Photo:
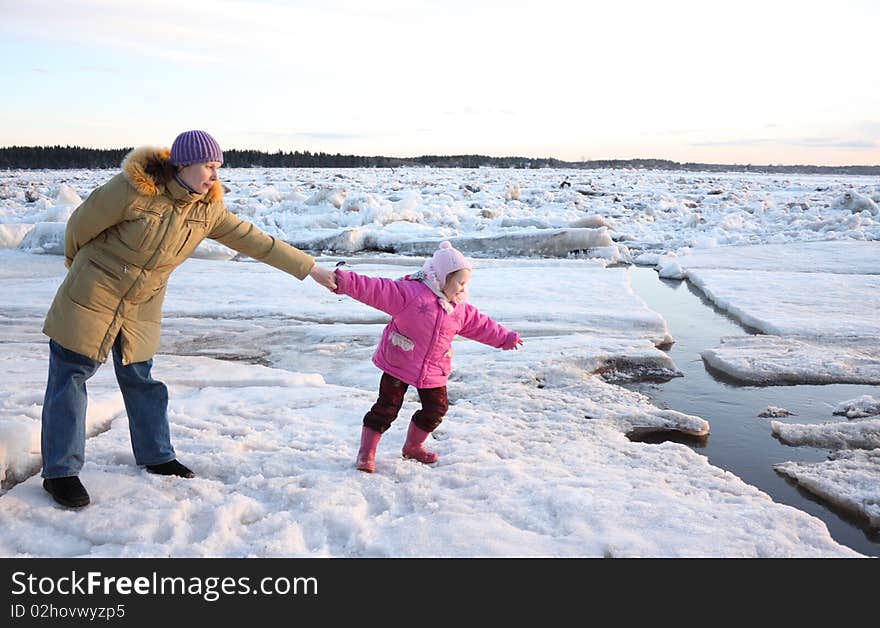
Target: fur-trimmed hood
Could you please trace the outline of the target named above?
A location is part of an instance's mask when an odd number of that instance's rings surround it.
[[[140,194],[147,196],[158,196],[169,182],[173,179],[177,169],[170,161],[170,149],[148,146],[144,146],[133,150],[126,155],[121,165],[124,176]],[[223,199],[223,186],[219,181],[215,181],[210,189],[206,194],[205,200],[210,203],[214,203]]]

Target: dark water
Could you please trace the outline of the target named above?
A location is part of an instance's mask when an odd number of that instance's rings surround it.
[[[686,281],[661,280],[653,269],[632,266],[628,271],[634,291],[655,311],[664,317],[676,342],[667,352],[685,376],[660,384],[641,384],[629,386],[651,397],[658,406],[700,416],[710,423],[710,435],[704,439],[680,439],[716,466],[727,470],[766,493],[775,501],[795,507],[822,520],[835,540],[865,555],[880,556],[880,531],[871,531],[865,521],[841,511],[800,488],[792,481],[776,473],[772,467],[775,463],[789,461],[819,462],[827,458],[828,450],[802,446],[796,447],[786,446],[771,434],[770,421],[805,424],[848,420],[831,412],[839,403],[866,394],[880,398],[880,386],[840,384],[754,387],[740,385],[725,379],[721,373],[709,373],[700,356],[701,351],[717,346],[721,337],[753,333],[716,308]],[[770,405],[790,410],[795,415],[773,419],[757,416]]]

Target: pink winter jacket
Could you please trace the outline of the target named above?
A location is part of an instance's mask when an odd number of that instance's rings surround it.
[[[433,388],[445,386],[451,369],[451,342],[458,335],[504,350],[514,349],[520,336],[497,323],[468,303],[456,304],[451,314],[446,312],[431,289],[420,281],[405,278],[396,280],[363,276],[356,273],[336,269],[337,293],[346,295],[391,315],[392,319],[385,328],[372,360],[378,368],[404,382],[419,388]]]

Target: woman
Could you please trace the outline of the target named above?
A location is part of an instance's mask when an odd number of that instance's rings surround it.
[[[171,443],[167,413],[168,393],[164,384],[151,378],[152,358],[159,344],[162,305],[170,272],[186,260],[206,237],[302,279],[308,276],[329,289],[336,289],[334,273],[316,265],[312,257],[242,221],[225,207],[218,171],[224,161],[220,146],[210,134],[197,130],[180,133],[169,150],[146,146],[132,151],[122,162],[122,171],[96,190],[72,213],[65,230],[65,263],[69,270],[47,314],[43,331],[51,339],[48,381],[42,413],[43,486],[59,504],[69,507],[87,506],[91,498],[77,476],[85,459],[86,381],[111,354],[128,417],[132,447],[137,464],[154,473],[191,478],[194,473],[178,461]]]

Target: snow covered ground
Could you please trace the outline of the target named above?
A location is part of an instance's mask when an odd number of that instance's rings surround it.
[[[703,358],[746,382],[837,381],[877,383],[880,238],[877,183],[871,178],[614,171],[401,170],[250,170],[227,170],[228,206],[260,227],[299,246],[328,248],[320,264],[345,259],[363,273],[395,277],[411,271],[442,237],[451,239],[477,259],[471,290],[473,303],[526,338],[520,352],[502,352],[464,340],[456,341],[449,413],[432,443],[442,458],[434,468],[399,458],[408,415],[418,407],[412,393],[397,423],[380,443],[376,474],[353,470],[361,417],[374,399],[379,373],[368,361],[385,319],[381,313],[260,264],[230,262],[228,250],[208,245],[174,274],[169,286],[163,337],[154,372],[170,386],[172,433],[179,457],[198,472],[195,480],[179,481],[148,475],[133,465],[123,405],[107,366],[90,381],[87,460],[82,476],[94,503],[78,513],[56,508],[39,486],[39,419],[48,350],[39,326],[65,269],[59,253],[65,218],[112,171],[0,172],[0,248],[0,330],[0,356],[7,376],[0,384],[0,478],[9,489],[0,499],[3,556],[855,556],[830,537],[822,521],[779,503],[681,444],[646,445],[625,438],[630,430],[674,429],[697,435],[711,429],[704,419],[655,407],[644,397],[615,384],[631,378],[675,376],[679,371],[658,347],[674,340],[662,318],[634,295],[619,261],[656,264],[663,275],[687,277],[720,307],[766,334],[741,348],[728,338]],[[852,419],[828,418],[839,426],[809,436],[811,444],[837,450],[827,464],[835,473],[806,465],[778,466],[808,489],[877,523],[877,430],[871,400]],[[771,423],[777,437],[794,439],[779,422]],[[566,175],[573,187],[558,188]]]
[[[728,173],[703,173],[630,170],[551,170],[402,168],[398,169],[252,169],[225,169],[222,175],[229,189],[226,199],[230,208],[272,234],[309,249],[325,244],[337,251],[379,250],[425,254],[439,238],[449,238],[484,245],[483,256],[503,257],[507,246],[512,253],[535,252],[566,257],[571,249],[600,249],[592,253],[608,258],[618,254],[608,241],[622,242],[635,257],[715,246],[831,240],[880,240],[880,187],[875,177]],[[109,170],[72,170],[64,171],[0,171],[0,246],[34,250],[49,246],[43,230],[60,232],[68,215],[89,192],[116,172]],[[42,237],[22,242],[34,224]],[[559,187],[568,178],[571,187]],[[523,241],[531,248],[524,252]]]

